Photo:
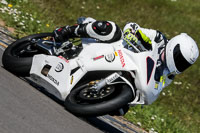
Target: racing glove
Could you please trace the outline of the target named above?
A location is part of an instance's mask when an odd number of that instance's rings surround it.
[[[59,28],[53,31],[54,37],[56,41],[62,42],[66,41],[70,38],[80,37],[82,38],[86,38],[90,37],[87,33],[86,29],[87,23],[85,24],[77,24],[73,26],[67,26]]]
[[[127,43],[129,46],[133,47],[136,51],[137,52],[145,51],[147,50],[151,50],[152,48],[152,43],[149,37],[146,36],[140,29],[136,30],[136,31],[130,28],[129,28],[125,30],[124,33],[124,39]]]
[[[78,26],[70,26],[72,27],[68,26],[64,26],[66,27],[61,27],[56,29],[56,30],[53,31],[53,35],[56,41],[59,42],[63,42],[67,41],[70,37],[76,37],[75,33],[74,35],[75,28]]]

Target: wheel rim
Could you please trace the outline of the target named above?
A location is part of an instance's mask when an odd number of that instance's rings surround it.
[[[17,57],[31,57],[36,54],[39,53],[39,50],[35,48],[34,49],[33,43],[32,43],[28,41],[29,42],[22,42],[20,46],[14,49],[13,48],[12,54]]]
[[[85,116],[95,116],[104,115],[117,109],[125,105],[131,101],[132,101],[133,95],[132,96],[132,91],[129,87],[125,85],[126,86],[121,85],[117,85],[118,88],[115,88],[115,91],[109,96],[105,98],[102,99],[104,100],[93,101],[89,101],[81,99],[79,95],[81,91],[82,90],[89,86],[88,84],[85,84],[71,91],[70,95],[66,98],[65,102],[65,106],[67,110],[76,115]],[[115,85],[114,87],[116,87]]]
[[[113,86],[107,86],[103,88],[98,92],[91,87],[92,86],[88,86],[86,87],[80,91],[79,96],[80,100],[87,101],[94,101],[98,102],[96,101],[101,101],[105,99],[106,98],[107,98],[113,94],[115,90],[115,87]]]

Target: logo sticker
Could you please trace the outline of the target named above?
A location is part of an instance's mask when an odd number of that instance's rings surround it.
[[[95,61],[104,57],[104,55],[99,56],[92,59]]]
[[[74,78],[74,76],[72,74],[71,79],[70,85],[71,83],[72,85]]]
[[[48,74],[47,76],[52,82],[58,86],[59,86],[59,81],[58,81],[52,76]]]
[[[61,56],[59,56],[57,57],[63,60],[68,63],[70,63],[68,62],[70,61],[65,58]]]
[[[55,70],[56,72],[60,72],[64,69],[64,65],[60,62],[59,63],[56,67]]]
[[[114,81],[119,77],[121,77],[117,74],[115,74],[111,76],[110,75],[107,79],[106,77],[106,82],[108,83],[112,83]]]
[[[104,24],[101,22],[99,22],[98,25],[100,27]]]
[[[123,58],[123,54],[120,49],[119,51],[118,49],[118,52],[120,59],[122,67],[126,66],[125,65],[124,56]]]
[[[114,61],[115,59],[115,54],[113,53],[111,54],[109,54],[105,56],[105,60],[110,63]]]

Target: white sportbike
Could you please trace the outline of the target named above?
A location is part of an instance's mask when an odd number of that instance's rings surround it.
[[[154,51],[148,51],[136,53],[124,48],[122,44],[122,40],[110,44],[104,43],[98,43],[82,40],[80,45],[73,45],[73,40],[62,43],[55,42],[52,33],[43,33],[39,34],[31,35],[18,40],[10,45],[8,47],[4,52],[2,60],[4,68],[18,76],[25,77],[29,77],[39,86],[43,87],[48,92],[60,100],[64,102],[66,109],[76,115],[85,116],[96,116],[108,114],[121,108],[126,105],[144,104],[148,104],[155,100],[158,97],[155,97],[161,90],[155,88],[156,81],[154,79],[156,64],[159,57],[157,49],[153,47]],[[151,45],[155,47],[157,45]]]

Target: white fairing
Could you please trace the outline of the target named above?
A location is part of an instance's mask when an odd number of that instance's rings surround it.
[[[70,75],[71,67],[69,63],[69,62],[55,56],[40,55],[36,55],[33,59],[33,62],[31,70],[31,78],[36,81],[36,83],[47,89],[47,91],[59,98],[59,99],[64,100],[69,93],[70,93],[70,89],[67,88],[71,88],[72,84],[71,83],[72,78]],[[46,64],[51,66],[47,75],[42,74],[42,70]],[[84,74],[84,73],[82,70],[79,75]]]
[[[153,102],[157,97],[161,90],[162,89],[154,89],[155,83],[154,76],[158,55],[157,48],[153,48],[156,51],[150,51],[138,53],[135,53],[127,49],[123,48],[122,40],[111,44],[91,43],[86,44],[79,56],[73,59],[69,60],[55,56],[39,55],[34,56],[32,66],[30,73],[33,80],[38,84],[42,86],[47,89],[47,91],[54,95],[61,100],[65,100],[65,99],[70,92],[77,83],[87,72],[92,71],[100,71],[98,70],[105,71],[111,70],[122,71],[127,71],[131,73],[131,77],[135,79],[135,84],[136,88],[125,78],[121,76],[121,78],[132,88],[134,96],[136,92],[136,98],[131,104],[149,104]],[[45,75],[42,71],[45,65],[47,66],[51,66],[47,75]],[[140,100],[136,99],[140,96]],[[157,45],[152,45],[154,47]],[[135,92],[136,89],[138,90]]]

